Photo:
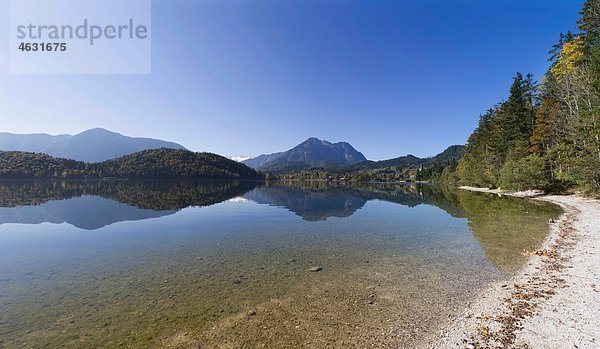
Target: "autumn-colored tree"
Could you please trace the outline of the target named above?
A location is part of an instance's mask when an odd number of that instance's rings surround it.
[[[581,63],[584,58],[584,41],[583,37],[579,36],[571,40],[564,43],[563,47],[558,55],[555,63],[550,70],[553,75],[559,78],[561,78],[574,71],[577,66]]]

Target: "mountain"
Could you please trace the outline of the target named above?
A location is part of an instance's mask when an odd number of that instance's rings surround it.
[[[461,159],[464,153],[465,146],[461,145],[452,145],[446,149],[441,153],[433,157],[429,158],[425,162],[425,166],[429,167],[435,164],[445,164],[452,161],[457,161]]]
[[[235,161],[238,162],[242,162],[251,159],[252,157],[245,156],[241,155],[236,156],[230,157],[230,159]]]
[[[186,149],[178,144],[150,138],[135,138],[126,136],[100,128],[95,128],[73,136],[69,135],[62,135],[54,136],[46,134],[22,134],[0,133],[0,150],[42,153],[58,158],[70,159],[87,162],[101,162],[144,150],[164,148],[177,149]]]
[[[464,146],[460,145],[454,145],[449,147],[441,153],[435,156],[427,158],[420,158],[413,155],[409,155],[391,159],[379,161],[369,161],[357,164],[352,166],[351,170],[359,171],[360,170],[369,170],[393,167],[405,168],[428,167],[435,165],[444,165],[452,161],[458,161],[462,156],[464,152]]]
[[[314,138],[310,138],[288,151],[265,155],[261,155],[255,158],[243,161],[243,163],[254,169],[262,169],[266,167],[284,167],[291,164],[295,168],[311,167],[333,165],[350,165],[366,161],[364,155],[356,150],[349,144],[345,142],[331,143],[327,141]]]
[[[215,154],[207,153],[196,153],[186,150],[160,148],[142,151],[100,163],[87,163],[79,161],[55,158],[45,154],[39,154],[24,152],[10,152],[0,151],[0,179],[49,178],[101,178],[112,177],[121,178],[200,179],[259,179],[263,176],[245,165]]]
[[[368,170],[382,168],[395,167],[408,168],[421,166],[419,165],[423,163],[423,159],[420,158],[413,155],[407,155],[391,159],[378,161],[368,161],[357,164],[351,167],[351,170]]]

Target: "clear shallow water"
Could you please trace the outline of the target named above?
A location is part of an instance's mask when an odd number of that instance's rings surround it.
[[[99,347],[264,348],[390,347],[411,345],[471,299],[488,281],[506,278],[525,262],[519,251],[540,245],[546,234],[548,220],[561,214],[556,206],[525,200],[423,186],[393,184],[349,185],[321,183],[168,182],[0,182],[0,347],[51,347],[92,348]],[[324,268],[319,272],[309,272],[314,265]]]

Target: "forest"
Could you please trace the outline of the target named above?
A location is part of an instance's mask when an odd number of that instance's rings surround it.
[[[584,3],[577,25],[577,33],[569,32],[560,35],[558,41],[549,52],[549,69],[537,83],[531,74],[524,75],[517,73],[510,88],[508,98],[481,115],[478,126],[468,139],[463,158],[455,165],[445,170],[439,180],[484,187],[514,190],[543,189],[549,192],[565,192],[577,190],[596,194],[600,192],[600,0],[589,0]]]
[[[203,179],[262,179],[262,175],[242,164],[218,155],[210,153],[195,153],[187,150],[169,149],[161,149],[147,150],[99,163],[87,163],[78,161],[55,158],[48,155],[24,152],[6,151],[0,151],[0,179],[18,179],[37,178],[64,179],[137,178],[159,178],[163,179],[180,178]]]

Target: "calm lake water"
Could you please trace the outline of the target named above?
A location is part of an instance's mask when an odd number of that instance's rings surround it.
[[[443,324],[449,315],[458,311],[488,282],[509,277],[525,262],[520,251],[539,247],[547,232],[547,221],[560,215],[559,207],[534,201],[444,189],[431,186],[395,184],[328,184],[320,182],[285,183],[231,182],[14,182],[0,182],[0,347],[7,348],[154,348],[376,348],[410,347]]]

